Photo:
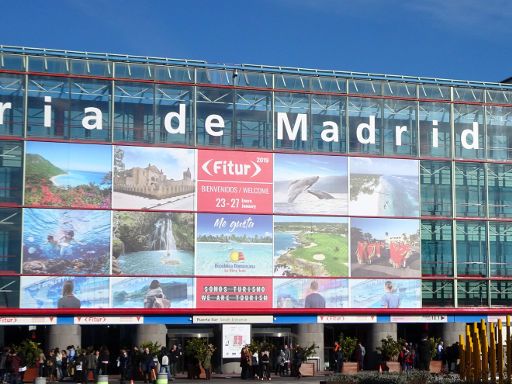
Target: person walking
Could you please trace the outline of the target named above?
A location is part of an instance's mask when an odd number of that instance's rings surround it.
[[[360,371],[364,370],[364,359],[366,354],[366,350],[364,346],[362,345],[361,341],[358,341],[358,343],[356,347],[356,356],[357,366],[357,370]]]
[[[179,362],[180,354],[180,353],[176,345],[173,345],[169,355],[170,372],[171,378],[176,378],[177,372],[177,367]]]
[[[159,355],[160,368],[159,373],[166,373],[169,380],[170,376],[169,358],[169,354],[165,346],[162,346]]]
[[[102,346],[100,350],[99,357],[98,356],[99,370],[99,374],[104,375],[108,375],[108,367],[109,363],[110,355],[108,348],[106,346]]]
[[[88,352],[86,358],[86,368],[87,372],[86,377],[86,383],[90,382],[89,381],[89,375],[91,371],[92,373],[93,378],[93,382],[97,382],[97,373],[98,363],[97,356],[94,349],[92,347],[88,347]]]
[[[118,358],[118,365],[120,373],[120,384],[125,384],[126,381],[130,382],[131,378],[131,361],[130,357],[125,349],[120,350],[120,355]]]

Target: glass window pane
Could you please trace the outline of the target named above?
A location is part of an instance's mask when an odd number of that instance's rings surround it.
[[[20,273],[21,255],[21,244],[22,222],[22,209],[9,209],[1,208],[0,213],[0,273]]]
[[[416,84],[404,83],[399,82],[395,81],[391,81],[383,83],[383,95],[398,97],[413,98],[417,98],[416,92],[416,88],[417,88]]]
[[[489,229],[490,253],[490,264],[491,276],[512,276],[512,222],[489,222]]]
[[[29,71],[34,72],[56,73],[57,74],[65,73],[69,73],[70,70],[69,59],[65,58],[50,57],[44,56],[28,56],[29,62]]]
[[[449,158],[451,155],[451,121],[450,117],[451,111],[451,107],[449,103],[419,102],[420,152],[421,156],[432,157],[440,157]]]
[[[324,77],[318,76],[320,77],[311,78],[311,89],[315,91],[327,92],[338,93],[346,93],[346,83],[347,83],[346,79],[340,78],[334,78]]]
[[[0,53],[0,68],[6,70],[13,70],[24,71],[25,69],[26,56],[20,55],[13,55],[6,53]]]
[[[449,280],[422,280],[422,307],[454,307],[454,282]]]
[[[486,280],[475,281],[471,280],[459,280],[457,283],[458,305],[462,307],[484,307],[488,306],[488,284]]]
[[[506,164],[496,164],[488,163],[487,166],[488,198],[489,217],[498,218],[502,217],[504,218],[508,218],[512,217],[512,165]]]
[[[24,76],[20,75],[0,74],[0,103],[4,104],[0,111],[0,136],[23,136],[24,118]]]
[[[157,84],[155,94],[155,111],[156,115],[155,124],[155,132],[154,143],[160,143],[171,144],[194,145],[193,124],[193,107],[192,103],[193,97],[193,87],[184,87],[178,86]],[[173,118],[168,123],[169,125],[166,130],[165,119],[168,114]],[[178,118],[175,114],[180,112],[180,107],[183,114]],[[180,127],[181,122],[184,126]]]
[[[154,78],[157,80],[189,83],[193,83],[194,79],[194,69],[181,67],[161,66],[153,66]]]
[[[350,97],[348,99],[348,113],[349,119],[348,123],[349,131],[349,153],[382,154],[382,133],[383,120],[382,113],[383,101],[378,99],[369,99]],[[359,137],[357,128],[360,126]]]
[[[419,87],[419,95],[418,95],[420,99],[446,100],[450,101],[451,97],[450,87],[446,86],[435,85],[427,84],[420,84]]]
[[[417,102],[386,99],[382,101],[384,106],[383,110],[384,116],[383,122],[384,152],[385,155],[395,155],[416,156],[417,152],[418,112],[418,106]]]
[[[485,183],[484,164],[478,163],[455,163],[455,181],[456,203],[456,217],[485,217],[486,213],[486,192]]]
[[[23,174],[23,150],[24,144],[20,141],[0,141],[0,203],[3,205],[22,205]]]
[[[498,306],[509,307],[512,300],[512,281],[507,281],[501,280],[499,281],[491,281],[491,288],[490,286],[491,294],[491,306]]]
[[[451,179],[451,163],[447,161],[433,161],[425,160],[420,162],[421,204],[421,216],[452,216],[452,202]]]
[[[454,107],[454,119],[455,141],[455,157],[469,159],[481,159],[485,158],[485,150],[484,146],[485,128],[483,124],[484,120],[484,108],[481,106],[457,104]]]
[[[451,221],[439,220],[422,220],[421,233],[421,246],[422,276],[436,276],[440,275],[447,276],[453,276],[453,261],[452,242],[453,238],[452,231],[452,225]]]
[[[508,160],[512,159],[512,108],[507,107],[487,106],[486,108],[487,140],[488,152],[487,157],[491,159],[500,160]]]
[[[235,91],[236,96],[235,109],[235,120],[236,128],[235,147],[248,148],[265,149],[272,150],[272,93],[263,91],[251,91],[239,89]]]
[[[27,136],[34,137],[71,139],[69,138],[97,141],[110,141],[110,82],[106,81],[83,79],[72,79],[45,77],[30,77],[28,88],[28,117]]]
[[[114,140],[125,142],[138,142],[153,143],[155,135],[154,116],[154,85],[146,83],[135,83],[115,81],[114,100]]]
[[[233,122],[234,91],[227,89],[198,87],[197,91],[196,108],[197,112],[196,125],[197,145],[221,147],[234,147]],[[206,131],[207,122],[211,131],[217,135],[214,135]]]
[[[0,307],[7,308],[18,308],[19,306],[20,278],[16,276],[0,276],[0,287],[2,287],[0,298]]]
[[[345,119],[346,97],[334,96],[329,96],[311,95],[311,109],[312,131],[313,138],[312,145],[312,151],[319,152],[333,152],[342,153],[346,152],[346,134]]]
[[[200,84],[210,84],[229,85],[233,85],[233,79],[237,77],[238,73],[235,77],[235,71],[231,70],[217,69],[208,69],[200,68],[196,70],[196,75],[197,77],[196,82]]]
[[[275,81],[275,88],[278,89],[306,90],[310,90],[310,78],[306,76],[299,76],[279,74],[274,75]]]
[[[310,147],[310,139],[311,135],[310,128],[311,123],[310,114],[310,96],[296,93],[291,93],[275,92],[274,96],[275,98],[275,146],[276,149],[286,149],[302,151],[309,151]],[[287,125],[292,131],[295,126],[299,127],[298,122],[304,120],[299,120],[299,114],[306,114],[306,124],[301,126],[306,133],[306,140],[302,140],[301,130],[297,129],[294,141],[288,134]],[[287,119],[282,121],[283,140],[279,140],[279,129],[280,121],[279,114],[281,111]]]
[[[238,75],[235,79],[235,85],[241,86],[261,88],[272,88],[272,74],[265,73],[259,72],[255,72],[239,71]]]
[[[378,81],[374,81],[362,80],[353,79],[348,81],[349,87],[349,94],[374,95],[378,96],[382,95],[382,82]]]
[[[484,88],[457,87],[453,87],[453,100],[455,101],[484,102]]]
[[[486,229],[485,222],[465,221],[457,221],[456,226],[457,233],[456,238],[457,266],[457,272],[458,276],[477,276],[482,277],[487,276],[487,259],[486,236]]]
[[[115,78],[132,79],[140,79],[149,80],[153,78],[153,73],[151,64],[141,64],[129,63],[115,62]]]

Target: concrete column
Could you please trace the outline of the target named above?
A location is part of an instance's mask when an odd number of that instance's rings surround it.
[[[378,368],[379,360],[379,356],[376,348],[381,346],[381,340],[386,338],[388,335],[393,337],[397,341],[397,323],[386,323],[384,324],[372,324],[368,345],[366,349],[366,359],[365,363],[368,370],[373,370]]]
[[[454,343],[459,341],[459,335],[465,335],[466,329],[466,323],[462,323],[444,323],[442,331],[442,340],[444,343],[445,348],[453,344]]]
[[[48,337],[48,344],[47,348],[56,348],[65,349],[67,346],[72,345],[76,347],[78,346],[82,346],[82,342],[81,338],[82,334],[80,325],[52,325],[49,330]]]
[[[144,343],[149,342],[157,342],[163,346],[167,346],[167,329],[165,325],[161,324],[155,324],[153,325],[138,325],[136,334],[135,343],[139,346]]]
[[[297,335],[298,337],[297,342],[299,345],[304,347],[312,345],[314,343],[319,347],[316,351],[316,354],[319,358],[319,366],[320,372],[324,370],[324,324],[298,324],[298,329]]]

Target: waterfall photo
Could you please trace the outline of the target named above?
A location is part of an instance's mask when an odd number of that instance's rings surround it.
[[[297,154],[278,154],[274,158],[274,213],[344,215],[348,213],[348,201],[347,158],[339,156],[305,155]]]
[[[115,211],[113,218],[112,274],[149,275],[192,275],[194,271],[194,214],[190,213],[162,212],[155,212]]]

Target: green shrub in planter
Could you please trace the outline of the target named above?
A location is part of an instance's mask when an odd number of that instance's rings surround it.
[[[407,374],[391,373],[382,374],[375,372],[361,372],[355,375],[351,375],[337,374],[329,376],[325,383],[340,384],[465,384],[458,377],[448,375],[444,376],[436,375],[432,375],[427,372],[421,371],[413,371]]]

